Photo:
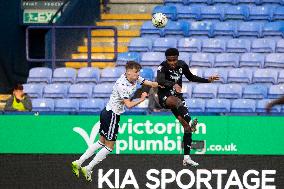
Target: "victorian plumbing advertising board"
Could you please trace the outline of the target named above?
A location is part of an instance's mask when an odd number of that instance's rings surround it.
[[[0,117],[0,153],[38,153],[61,154],[77,154],[83,153],[88,146],[98,139],[99,120],[99,116],[82,115],[78,116],[54,115],[42,115],[38,116],[28,115],[6,115]],[[284,117],[239,116],[200,116],[197,131],[193,136],[193,140],[204,141],[204,147],[193,152],[196,154],[221,154],[284,155],[284,141],[283,137],[284,129],[283,123]],[[122,116],[121,119],[119,133],[116,147],[113,153],[120,154],[181,154],[182,150],[181,147],[183,132],[182,126],[179,123],[173,116]]]
[[[195,151],[194,159],[201,164],[198,168],[182,167],[181,143],[182,139],[182,128],[173,116],[122,116],[118,140],[115,151],[102,163],[98,165],[94,171],[93,181],[90,185],[94,188],[164,188],[175,189],[179,188],[218,189],[244,188],[253,189],[259,188],[266,189],[284,188],[284,155],[283,127],[284,117],[240,117],[200,116],[196,134],[194,136],[195,140],[204,141],[204,148]],[[46,159],[52,158],[52,164],[46,167],[52,167],[56,154],[67,159],[71,162],[74,158],[74,154],[82,154],[88,146],[98,139],[99,116],[68,116],[64,115],[34,116],[29,115],[21,116],[6,115],[0,117],[0,147],[1,159],[5,158],[6,153],[12,153],[16,158],[18,154],[29,154],[28,156],[39,156],[36,154],[46,154],[40,157],[41,164],[46,164]],[[29,167],[37,166],[39,159],[35,161],[29,161]],[[70,169],[66,162],[60,169]],[[79,181],[68,177],[68,182]],[[30,182],[35,183],[40,182],[40,178]],[[20,159],[28,157],[19,155]],[[55,177],[49,177],[50,182]]]

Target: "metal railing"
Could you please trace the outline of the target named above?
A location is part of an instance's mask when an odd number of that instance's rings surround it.
[[[48,26],[30,26],[26,28],[26,57],[27,61],[32,62],[52,62],[52,68],[55,68],[56,64],[56,62],[86,62],[87,60],[89,68],[91,66],[91,62],[115,62],[117,58],[117,50],[118,46],[117,41],[117,28],[112,26],[61,26],[52,25]],[[59,29],[82,29],[87,30],[87,59],[71,59],[73,58],[62,59],[56,58],[56,31]],[[113,59],[92,59],[91,54],[92,45],[91,38],[92,38],[91,34],[92,30],[113,30],[114,34],[114,55]],[[36,29],[44,29],[51,30],[51,58],[45,58],[41,59],[35,58],[31,58],[29,52],[29,32],[30,30],[34,30]]]

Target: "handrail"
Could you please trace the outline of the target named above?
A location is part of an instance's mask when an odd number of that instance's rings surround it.
[[[51,61],[52,63],[52,68],[55,68],[55,62],[63,62],[67,61],[72,62],[88,62],[88,66],[91,66],[91,62],[115,62],[117,58],[118,45],[117,42],[117,28],[112,26],[62,26],[51,25],[47,26],[30,26],[26,28],[26,57],[27,61],[32,62],[40,62]],[[82,29],[87,30],[87,55],[88,55],[87,59],[57,59],[55,54],[56,50],[56,36],[55,34],[57,29]],[[106,30],[113,30],[114,32],[114,58],[112,59],[92,59],[91,56],[91,49],[92,45],[91,40],[91,30],[97,30],[95,29]],[[33,29],[51,29],[51,38],[52,42],[51,45],[51,59],[49,58],[40,59],[30,58],[29,53],[29,31]]]
[[[70,1],[71,0],[66,0],[60,7],[56,12],[51,18],[48,24],[54,24],[53,21],[56,17],[56,15],[57,17],[59,13],[62,12],[62,11],[65,7]]]

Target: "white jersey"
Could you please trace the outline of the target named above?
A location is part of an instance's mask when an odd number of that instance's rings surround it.
[[[125,111],[125,106],[123,102],[124,99],[130,99],[132,94],[136,91],[137,83],[138,83],[142,84],[145,80],[145,79],[139,76],[138,80],[134,83],[130,83],[127,79],[125,74],[122,74],[118,80],[116,82],[113,87],[112,93],[110,97],[110,99],[106,106],[106,110],[108,111],[111,110],[116,114],[120,115],[121,114]]]

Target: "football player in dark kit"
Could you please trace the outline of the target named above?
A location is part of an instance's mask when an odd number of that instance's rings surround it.
[[[210,83],[216,80],[219,80],[219,76],[217,75],[210,76],[208,79],[202,78],[192,74],[189,69],[189,66],[183,61],[178,59],[179,53],[178,49],[174,48],[170,48],[165,51],[166,61],[162,62],[158,68],[157,73],[157,81],[159,85],[164,86],[164,88],[159,88],[158,91],[159,102],[161,106],[165,108],[170,109],[174,115],[179,121],[182,125],[184,129],[183,144],[184,142],[184,156],[183,165],[199,166],[199,164],[192,160],[190,156],[190,151],[192,140],[192,132],[195,132],[197,123],[197,119],[191,120],[188,109],[186,105],[183,97],[181,92],[182,88],[182,74],[190,81],[195,82],[206,83]]]

